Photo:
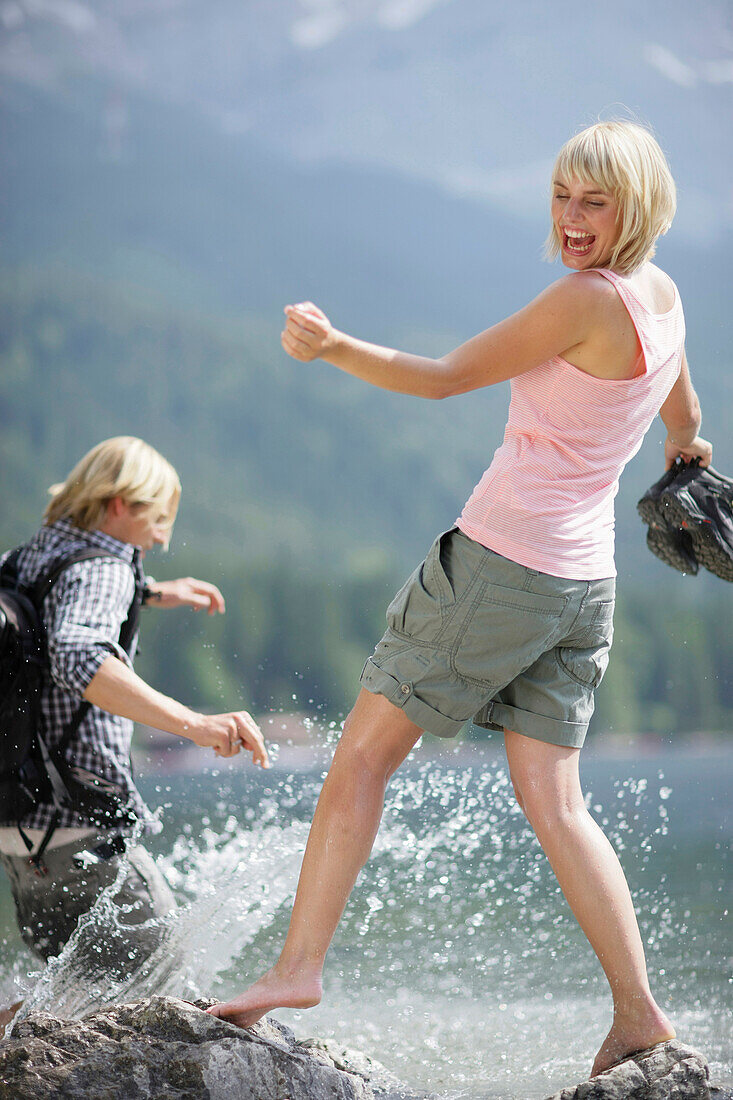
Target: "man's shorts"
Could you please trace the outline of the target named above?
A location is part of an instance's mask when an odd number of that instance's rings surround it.
[[[526,736],[565,747],[582,746],[594,706],[593,694],[604,674],[611,644],[615,591],[615,578],[586,581],[568,580],[529,569],[491,551],[454,528],[435,540],[426,558],[394,598],[387,611],[388,629],[362,670],[361,683],[366,690],[383,695],[423,729],[440,737],[453,737],[469,719],[490,730],[508,728]]]
[[[39,876],[25,856],[0,855],[0,859],[9,876],[21,935],[29,948],[44,960],[59,953],[76,928],[79,918],[91,910],[104,889],[121,877],[111,903],[115,908],[112,930],[106,925],[103,936],[90,925],[89,959],[96,968],[122,978],[131,973],[160,945],[166,934],[165,926],[154,918],[162,917],[176,906],[172,893],[149,853],[139,844],[124,850],[124,844],[104,833],[47,850],[43,858],[48,873]]]

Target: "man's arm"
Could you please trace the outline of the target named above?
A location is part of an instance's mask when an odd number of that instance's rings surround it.
[[[116,657],[110,656],[101,664],[84,692],[85,700],[106,711],[188,739],[201,747],[212,747],[217,755],[225,757],[236,755],[242,746],[252,753],[254,763],[266,768],[270,766],[262,734],[251,716],[245,711],[203,716],[152,688],[131,669]]]
[[[144,592],[144,601],[146,606],[166,609],[185,606],[198,610],[206,610],[209,615],[225,612],[225,603],[221,591],[213,584],[190,577],[166,581],[156,581],[148,577]]]
[[[188,738],[203,747],[213,747],[219,755],[235,755],[242,743],[253,755],[253,760],[267,768],[269,764],[261,733],[247,712],[208,716],[200,715],[151,688],[132,669],[129,657],[117,642],[121,623],[125,620],[134,589],[132,571],[123,561],[100,558],[74,565],[64,572],[47,599],[45,617],[52,677],[57,684],[73,696],[83,698],[109,712]]]
[[[87,686],[102,663],[110,656],[116,656],[122,663],[131,664],[129,657],[118,642],[121,625],[126,619],[134,592],[134,577],[129,564],[110,556],[77,563],[64,570],[46,598],[43,611],[51,676],[56,684],[75,698],[81,699]]]

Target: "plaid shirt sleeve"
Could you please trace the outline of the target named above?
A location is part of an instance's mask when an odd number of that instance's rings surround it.
[[[81,697],[104,660],[112,654],[132,668],[130,658],[118,643],[120,628],[127,617],[135,586],[133,572],[129,565],[117,559],[98,558],[75,564],[64,571],[44,603],[44,610],[51,677],[57,685],[75,697]]]

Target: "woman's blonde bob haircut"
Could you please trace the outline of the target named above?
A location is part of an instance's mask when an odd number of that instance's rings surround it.
[[[84,530],[92,530],[101,526],[105,518],[107,505],[114,497],[121,497],[128,505],[154,506],[166,514],[165,526],[172,529],[181,493],[180,481],[173,466],[147,443],[135,437],[121,436],[103,441],[87,453],[72,470],[65,481],[50,487],[51,500],[45,511],[44,520],[48,525],[64,518]]]
[[[654,255],[657,238],[669,229],[676,211],[676,188],[664,154],[652,134],[641,125],[627,121],[598,122],[574,136],[560,149],[553,171],[553,188],[557,179],[568,185],[572,179],[594,184],[614,198],[619,207],[619,237],[606,267],[628,276]],[[561,252],[561,242],[553,223],[545,248],[546,258],[555,260]]]

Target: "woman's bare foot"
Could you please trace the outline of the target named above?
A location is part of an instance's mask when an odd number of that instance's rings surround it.
[[[591,1074],[591,1078],[603,1073],[631,1055],[648,1049],[658,1044],[675,1038],[675,1030],[666,1015],[653,1002],[641,1011],[637,1010],[634,1015],[622,1016],[617,1012],[614,1017],[614,1022],[595,1059]]]
[[[315,1006],[320,1002],[322,995],[322,983],[320,974],[305,978],[302,971],[281,974],[275,966],[242,994],[228,1002],[214,1005],[207,1010],[210,1014],[243,1028],[249,1028],[270,1011],[275,1008],[306,1008]]]

